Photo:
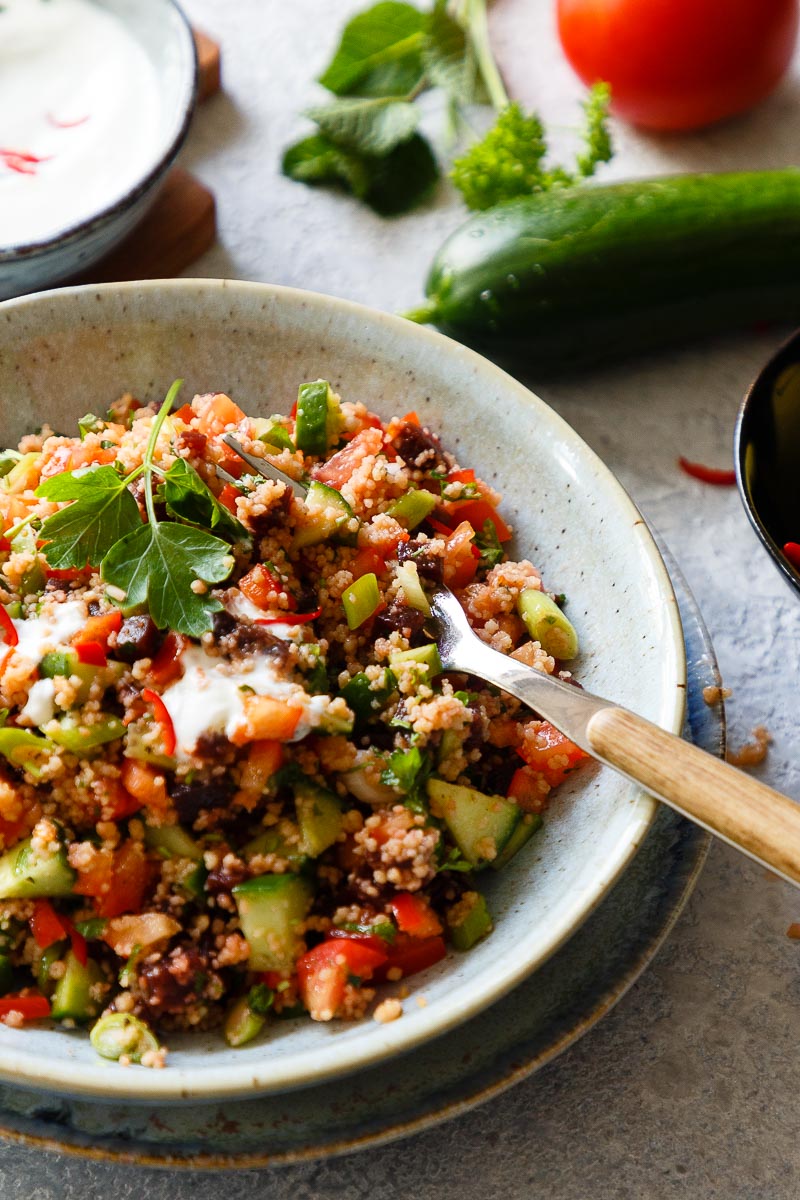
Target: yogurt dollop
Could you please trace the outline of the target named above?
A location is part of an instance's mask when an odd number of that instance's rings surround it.
[[[42,241],[87,219],[123,196],[152,165],[159,140],[161,100],[156,70],[146,52],[122,21],[105,9],[86,0],[4,0],[0,10],[0,249]]]

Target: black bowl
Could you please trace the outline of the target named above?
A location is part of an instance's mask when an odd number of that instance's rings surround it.
[[[783,546],[788,542],[800,543],[800,331],[797,331],[778,351],[758,375],[746,394],[739,412],[735,437],[735,462],[738,487],[748,515],[760,539],[787,582],[800,594],[800,572],[783,553]]]

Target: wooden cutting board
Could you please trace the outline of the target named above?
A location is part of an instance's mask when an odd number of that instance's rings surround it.
[[[175,166],[168,174],[156,201],[143,219],[122,243],[85,273],[70,282],[77,283],[110,282],[135,279],[172,277],[188,267],[212,245],[216,238],[216,215],[214,194],[188,171]],[[198,103],[203,102],[221,90],[220,47],[204,33],[194,31],[199,66]]]

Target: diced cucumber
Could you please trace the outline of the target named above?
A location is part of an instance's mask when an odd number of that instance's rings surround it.
[[[20,460],[22,456],[18,451],[11,449],[5,449],[0,454],[0,479],[6,477],[12,469]]]
[[[203,859],[203,850],[195,840],[180,825],[167,825],[157,826],[145,825],[145,841],[147,846],[157,851],[167,858],[187,858],[200,863]]]
[[[55,897],[72,895],[75,873],[68,864],[65,847],[61,844],[50,854],[42,854],[33,850],[30,837],[0,857],[0,899]]]
[[[396,567],[395,576],[402,587],[406,602],[409,606],[421,612],[427,617],[431,615],[430,604],[420,581],[417,564],[410,559],[406,559]]]
[[[466,892],[457,906],[458,918],[452,924],[448,918],[448,927],[451,944],[458,950],[467,951],[490,932],[493,926],[484,896],[476,891]]]
[[[25,771],[37,780],[51,756],[57,749],[55,743],[28,730],[12,727],[2,727],[0,731],[0,754],[15,766]]]
[[[293,452],[295,448],[288,431],[282,423],[282,419],[278,416],[271,418],[252,418],[251,422],[254,429],[254,435],[260,441],[269,446],[274,450],[288,449]]]
[[[88,697],[91,685],[98,675],[98,667],[80,662],[76,651],[69,649],[47,652],[40,661],[38,667],[39,675],[43,678],[51,678],[62,677],[66,678],[77,677],[81,681],[75,697],[75,705],[85,702]]]
[[[249,967],[255,971],[290,971],[304,944],[299,929],[307,914],[314,892],[309,881],[299,875],[283,874],[279,875],[263,875],[247,880],[233,889],[242,931],[250,946]]]
[[[13,990],[14,984],[14,970],[11,959],[8,955],[2,954],[0,957],[0,995],[4,995]]]
[[[326,380],[317,380],[300,386],[298,393],[295,430],[295,442],[298,449],[309,455],[324,455],[330,446],[336,445],[342,428],[341,410],[339,401]]]
[[[363,574],[351,584],[344,592],[342,596],[342,603],[349,630],[356,630],[378,610],[381,602],[380,591],[375,573],[371,572]]]
[[[3,484],[7,492],[14,494],[25,491],[33,482],[31,475],[32,469],[39,459],[41,454],[37,451],[22,454],[3,477]]]
[[[295,871],[300,871],[308,864],[308,855],[299,849],[299,841],[289,842],[273,827],[262,831],[249,841],[242,849],[241,854],[247,860],[256,855],[268,855],[273,854],[287,860]]]
[[[107,982],[99,965],[92,959],[87,960],[86,966],[80,963],[74,952],[70,950],[66,955],[64,975],[58,980],[51,1002],[51,1016],[58,1021],[69,1018],[79,1022],[86,1022],[97,1016],[103,1006],[103,998],[92,996],[92,989],[96,984]]]
[[[100,713],[100,719],[89,725],[85,725],[75,716],[67,715],[60,719],[50,722],[44,728],[48,737],[54,742],[79,757],[92,753],[103,745],[123,737],[127,730],[121,719],[113,715]]]
[[[90,1033],[90,1042],[98,1055],[117,1062],[123,1055],[135,1063],[139,1063],[146,1052],[159,1050],[159,1043],[154,1033],[144,1022],[131,1013],[108,1013],[95,1024]]]
[[[56,982],[49,973],[53,963],[61,959],[67,948],[68,943],[64,941],[58,941],[44,949],[38,963],[36,975],[38,987],[44,995],[50,997],[55,989]]]
[[[274,993],[262,984],[253,988],[244,996],[237,1000],[227,1014],[224,1025],[224,1035],[227,1043],[233,1047],[244,1045],[258,1035],[266,1022],[268,1012],[272,1004]]]
[[[424,681],[428,682],[436,676],[442,673],[443,668],[436,643],[431,642],[425,645],[403,651],[391,652],[389,661],[392,667],[396,668],[408,663],[417,664],[420,668],[424,668]]]
[[[396,679],[392,672],[384,668],[379,685],[375,687],[367,675],[362,672],[354,675],[341,690],[341,694],[354,714],[357,722],[363,722],[374,716],[377,711],[384,707],[396,688]]]
[[[166,770],[174,770],[177,764],[175,758],[158,752],[157,748],[152,744],[144,740],[144,729],[137,721],[127,727],[125,748],[124,752],[125,756],[149,763]]]
[[[508,863],[542,825],[542,817],[536,813],[524,813],[502,851],[490,864],[492,869],[499,870]]]
[[[463,856],[477,868],[486,866],[501,853],[511,837],[521,818],[521,812],[518,806],[500,795],[487,795],[476,790],[431,777],[426,784],[432,813],[443,820]]]
[[[576,657],[579,648],[577,632],[572,624],[552,598],[547,594],[537,589],[527,588],[521,591],[518,597],[517,607],[531,637],[539,642],[546,653],[558,659],[567,660]]]
[[[439,502],[438,498],[432,493],[422,489],[409,489],[388,507],[386,512],[407,530],[412,530],[424,520],[433,510]]]
[[[318,481],[312,481],[304,499],[305,519],[295,530],[291,549],[295,550],[322,542],[335,535],[342,535],[342,527],[350,522],[354,517],[353,510],[338,490]]]
[[[300,851],[315,859],[336,841],[342,829],[343,816],[338,796],[307,779],[300,779],[292,783],[297,816],[301,832]]]

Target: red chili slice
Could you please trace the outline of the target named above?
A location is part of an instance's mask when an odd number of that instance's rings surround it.
[[[176,746],[176,736],[173,722],[168,710],[161,697],[151,689],[145,688],[142,692],[142,698],[153,707],[155,718],[161,728],[164,753],[169,756],[173,754]]]
[[[301,614],[295,613],[287,613],[281,616],[257,619],[253,622],[260,625],[286,624],[293,625],[306,623],[316,619],[321,615],[322,610],[321,607],[310,613]]]
[[[691,477],[708,484],[719,486],[733,486],[736,482],[736,476],[734,470],[709,467],[705,465],[687,460],[683,457],[679,457],[678,464],[682,471]]]
[[[3,635],[3,639],[6,645],[11,646],[15,646],[19,644],[19,639],[17,631],[5,607],[0,603],[0,630]]]

